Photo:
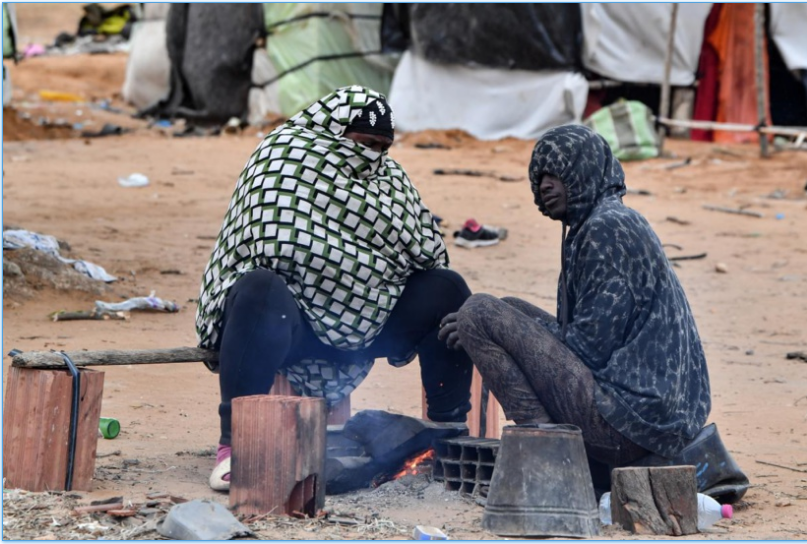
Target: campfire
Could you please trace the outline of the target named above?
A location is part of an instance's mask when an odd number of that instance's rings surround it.
[[[435,452],[433,447],[412,457],[406,461],[398,472],[390,474],[380,474],[375,477],[372,482],[372,487],[377,487],[387,482],[397,480],[405,476],[416,476],[422,474],[430,474],[432,471]]]

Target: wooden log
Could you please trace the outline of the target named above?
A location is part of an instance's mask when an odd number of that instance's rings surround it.
[[[670,115],[670,82],[673,56],[674,52],[675,37],[678,8],[678,3],[673,3],[671,9],[671,16],[665,58],[663,81],[661,86],[660,107],[659,112],[661,116],[666,117]],[[662,125],[658,125],[659,145],[659,156],[663,152],[664,139],[666,135]]]
[[[76,351],[66,352],[77,367],[143,364],[158,364],[192,362],[218,362],[218,352],[201,348],[189,347],[141,350],[114,350]],[[62,369],[66,367],[61,356],[54,352],[23,352],[14,356],[12,360],[12,366],[26,368],[55,368]]]
[[[327,416],[327,425],[342,425],[350,419],[351,415],[351,406],[350,397],[349,395],[335,405],[328,409]],[[276,374],[274,383],[269,392],[270,395],[297,396],[297,392],[293,389],[287,378],[281,374]]]
[[[324,507],[325,492],[326,406],[325,399],[271,395],[256,395],[233,399],[232,407],[232,446],[233,450],[230,492],[230,508],[238,514],[258,515],[262,514],[287,515],[298,513],[313,517]]]
[[[473,437],[492,438],[500,438],[499,421],[499,404],[492,393],[489,394],[485,418],[485,432],[482,436],[481,429],[481,421],[480,417],[482,410],[482,377],[476,368],[474,368],[471,389],[471,410],[468,414],[468,419],[469,435]]]
[[[767,125],[767,110],[768,108],[766,92],[767,84],[767,78],[765,46],[765,7],[764,3],[756,3],[754,15],[754,39],[755,49],[754,53],[755,67],[755,89],[757,97],[757,117],[761,128]],[[768,137],[762,133],[759,138],[761,157],[766,158],[769,156],[768,149]]]
[[[611,505],[613,522],[636,534],[650,534],[680,536],[697,533],[697,484],[694,466],[672,466],[668,467],[634,467],[614,469],[612,473],[612,484]]]
[[[52,490],[65,490],[68,462],[68,453],[72,398],[72,377],[68,370],[42,370],[12,367],[9,371],[3,413],[3,475],[6,487],[38,492]],[[80,371],[80,400],[72,484],[72,490],[89,491],[95,466],[97,438],[103,390],[104,373],[84,369]]]

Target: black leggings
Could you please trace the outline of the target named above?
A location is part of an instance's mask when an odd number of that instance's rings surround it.
[[[359,351],[347,352],[324,344],[316,336],[282,278],[268,270],[256,270],[246,274],[231,287],[226,300],[222,319],[219,349],[221,402],[219,409],[221,424],[220,444],[229,445],[231,438],[231,400],[238,397],[268,393],[279,369],[294,364],[304,357],[315,357],[337,363],[347,357],[363,358],[402,357],[417,350],[421,369],[421,377],[428,404],[428,416],[432,421],[464,422],[470,407],[470,388],[473,365],[466,352],[450,350],[437,337],[440,322],[446,314],[457,311],[471,294],[463,278],[452,270],[433,270],[416,272],[407,279],[405,288],[382,331],[369,348]],[[413,391],[412,396],[419,396],[419,391]]]

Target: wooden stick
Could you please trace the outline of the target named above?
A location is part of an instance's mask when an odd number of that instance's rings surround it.
[[[759,460],[756,460],[756,463],[775,467],[789,470],[802,473],[807,473],[807,469],[801,469],[787,466],[773,463]]]
[[[755,76],[759,125],[762,127],[767,124],[766,107],[765,71],[764,60],[765,60],[763,48],[765,42],[764,29],[764,21],[765,17],[764,12],[765,7],[763,3],[755,3],[754,21],[755,33],[754,37],[755,43]],[[759,137],[761,157],[765,158],[769,156],[768,151],[768,143],[766,135],[760,133]]]
[[[90,311],[73,311],[73,312],[62,310],[51,314],[50,316],[54,322],[59,321],[84,320],[128,320],[129,316],[127,313],[119,311],[113,312],[95,309]]]
[[[756,125],[733,123],[727,123],[712,121],[673,119],[661,117],[655,119],[658,123],[673,127],[701,129],[706,130],[716,130],[736,132],[759,132],[763,134],[771,134],[798,137],[803,134],[807,133],[807,127],[783,127],[771,126],[758,128]]]
[[[110,510],[117,510],[123,508],[123,502],[115,502],[115,503],[81,506],[74,508],[73,513],[74,515],[78,515],[90,513],[102,512],[106,512]]]
[[[764,217],[763,213],[741,209],[730,208],[726,207],[704,204],[702,207],[707,210],[713,211],[717,211],[734,214],[743,215],[760,218]]]
[[[670,25],[665,60],[664,72],[661,91],[659,115],[666,117],[670,115],[670,81],[672,64],[672,60],[674,53],[674,46],[678,7],[678,3],[673,3],[672,5]],[[665,133],[663,128],[659,125],[658,129],[659,139],[659,155],[662,155]]]
[[[65,352],[73,361],[77,367],[143,364],[159,364],[193,362],[207,362],[214,363],[218,362],[218,352],[200,348],[186,347],[175,348],[144,350],[115,350],[79,351]],[[23,352],[14,356],[12,360],[12,366],[27,368],[65,368],[64,361],[58,353],[52,352]]]

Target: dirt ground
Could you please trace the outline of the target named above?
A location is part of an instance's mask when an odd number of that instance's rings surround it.
[[[72,255],[98,264],[120,279],[102,293],[56,288],[42,281],[26,291],[8,286],[3,299],[3,351],[163,348],[195,345],[194,314],[200,279],[241,167],[259,141],[257,128],[240,135],[179,139],[131,118],[92,107],[93,101],[106,99],[119,108],[126,54],[34,58],[9,67],[15,88],[13,110],[4,111],[4,130],[15,122],[15,141],[3,141],[3,224],[52,235],[69,243]],[[754,146],[723,146],[670,140],[666,147],[675,157],[625,164],[629,188],[651,194],[628,194],[626,204],[645,214],[673,257],[706,253],[706,258],[679,261],[678,273],[696,317],[709,362],[713,407],[710,418],[753,485],[731,520],[722,520],[700,539],[807,539],[807,362],[785,358],[788,352],[807,351],[807,152],[781,152],[764,161]],[[149,493],[164,492],[189,499],[207,498],[226,504],[227,497],[206,487],[218,434],[218,379],[200,363],[106,368],[102,416],[119,418],[123,430],[116,440],[101,440],[92,492],[50,495],[4,494],[4,538],[156,538],[142,521],[118,522],[103,516],[75,518],[66,514],[71,506],[116,496],[141,506]],[[541,216],[533,204],[525,174],[533,142],[511,140],[481,143],[457,132],[403,134],[390,152],[404,166],[431,209],[448,222],[447,234],[471,216],[483,223],[508,228],[509,238],[496,247],[469,250],[451,248],[452,266],[466,277],[473,291],[525,298],[552,311],[560,260],[560,226]],[[320,520],[259,519],[250,525],[262,539],[409,538],[415,524],[441,527],[454,539],[494,539],[479,527],[483,509],[432,482],[391,482],[375,490],[328,498],[327,508],[361,521],[343,526]],[[419,417],[421,407],[417,364],[396,370],[380,360],[363,385],[352,396],[354,411],[373,407]],[[47,315],[58,310],[90,310],[95,300],[115,301],[152,292],[181,305],[178,314],[133,313],[128,321],[52,321]],[[111,122],[135,129],[128,134],[90,140],[73,136],[50,140],[27,121],[8,115],[41,115],[99,126]],[[435,176],[435,168],[477,169],[522,179],[511,183],[488,177]],[[85,103],[43,102],[37,95],[41,88],[80,93]],[[141,188],[122,188],[116,179],[136,172],[147,175],[151,184]],[[30,35],[56,36],[36,26],[32,6],[20,6],[20,21],[32,21]],[[704,210],[704,203],[763,213],[761,218]],[[451,149],[420,149],[415,144],[436,142]],[[630,538],[629,534],[608,529],[602,538]],[[670,169],[684,158],[691,158],[690,165]]]

